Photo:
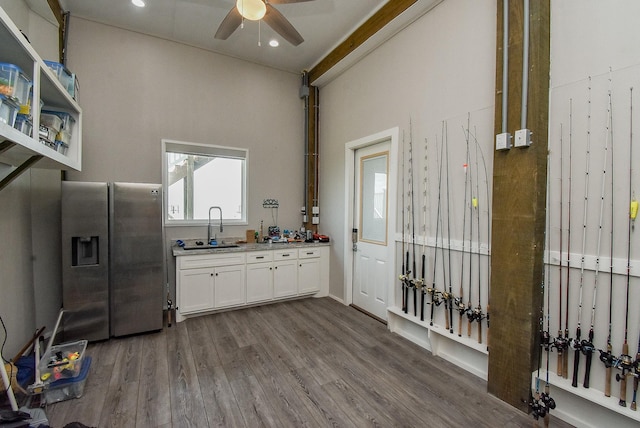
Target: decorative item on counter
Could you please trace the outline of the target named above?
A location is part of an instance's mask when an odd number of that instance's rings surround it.
[[[246,232],[246,242],[248,243],[252,243],[256,242],[256,231],[252,229],[247,229]]]

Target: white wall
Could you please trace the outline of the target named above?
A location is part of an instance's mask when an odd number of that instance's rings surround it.
[[[333,238],[331,265],[331,294],[342,299],[344,295],[343,272],[348,255],[342,252],[346,233],[344,226],[344,147],[347,142],[396,126],[405,131],[405,139],[408,146],[410,117],[413,125],[414,158],[417,168],[424,156],[424,138],[429,139],[430,195],[437,196],[436,137],[442,142],[441,121],[448,120],[451,165],[463,165],[466,153],[464,136],[461,126],[467,124],[467,114],[471,113],[471,128],[475,129],[491,170],[493,121],[496,11],[495,2],[488,0],[471,2],[456,0],[446,0],[320,90],[320,169],[321,229]],[[391,206],[397,208],[397,231],[401,232],[402,216],[399,203],[391,202]],[[430,211],[430,223],[435,224],[436,210]],[[451,198],[461,200],[463,196],[454,190]],[[460,181],[460,174],[452,171],[453,179]],[[421,207],[423,202],[419,197],[415,204]],[[461,234],[461,225],[453,232]]]
[[[244,237],[246,228],[258,230],[262,219],[265,229],[272,224],[271,210],[262,207],[262,201],[267,198],[279,199],[278,225],[283,229],[298,229],[301,224],[299,209],[303,201],[304,181],[303,106],[299,96],[300,76],[283,72],[180,44],[73,17],[70,22],[68,67],[80,77],[80,104],[83,110],[83,172],[70,172],[67,176],[69,180],[101,181],[161,182],[161,140],[165,139],[245,148],[249,150],[248,175],[248,225],[226,227],[222,237]],[[205,237],[206,227],[167,227],[167,239]],[[174,258],[168,253],[170,289],[173,295],[174,273]]]

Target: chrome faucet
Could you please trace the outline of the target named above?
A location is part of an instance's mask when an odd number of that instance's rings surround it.
[[[211,206],[209,209],[208,219],[207,238],[207,244],[210,244],[211,240],[211,211],[217,208],[220,212],[220,229],[219,229],[222,234],[223,230],[223,216],[221,207],[217,206]],[[213,235],[214,239],[216,239],[216,234]]]

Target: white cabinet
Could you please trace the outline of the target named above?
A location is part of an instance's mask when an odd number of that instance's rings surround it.
[[[307,294],[316,292],[320,290],[321,276],[321,254],[319,248],[311,248],[309,249],[299,249],[298,256],[299,261],[298,266],[298,294]]]
[[[183,320],[185,315],[210,311],[215,309],[236,306],[245,304],[245,263],[246,259],[244,253],[227,253],[215,255],[210,254],[178,257],[176,264],[176,320],[179,322]]]
[[[275,250],[273,255],[274,259],[273,281],[274,283],[274,297],[276,298],[289,297],[297,295],[297,252],[294,248],[289,250]]]
[[[14,64],[20,68],[33,83],[33,93],[31,101],[32,109],[33,133],[35,139],[0,121],[0,161],[14,166],[28,166],[34,161],[37,168],[81,170],[82,138],[82,111],[76,101],[70,96],[54,74],[46,65],[2,8],[0,8],[0,62],[4,62]],[[44,102],[44,109],[60,111],[69,113],[75,120],[75,124],[67,152],[63,154],[41,143],[38,138],[40,101]]]
[[[246,289],[245,284],[245,265],[233,265],[215,268],[214,273],[214,308],[218,309],[245,304],[246,299],[245,294]]]
[[[246,285],[247,303],[257,303],[271,300],[274,298],[273,277],[273,266],[272,261],[273,251],[255,251],[257,252],[248,253],[247,257],[246,274]]]
[[[329,258],[329,246],[300,248],[292,246],[287,248],[267,249],[255,251],[189,255],[180,254],[176,259],[176,319],[179,323],[189,316],[209,313],[215,310],[266,302],[299,296],[318,295],[328,296]]]
[[[213,290],[214,280],[214,268],[197,268],[195,269],[187,269],[178,271],[179,294],[177,297],[179,312],[185,314],[210,310],[214,308],[214,294]]]

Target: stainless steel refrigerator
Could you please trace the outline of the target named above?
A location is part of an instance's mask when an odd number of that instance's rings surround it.
[[[63,325],[63,340],[85,339],[92,341],[107,339],[111,336],[121,336],[162,329],[163,323],[164,258],[162,224],[162,187],[158,184],[126,183],[96,183],[63,181],[62,186],[62,201]]]

